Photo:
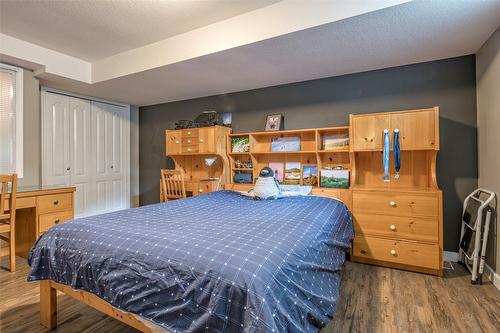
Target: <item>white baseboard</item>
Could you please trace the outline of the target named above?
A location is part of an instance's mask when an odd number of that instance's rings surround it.
[[[483,276],[490,280],[497,289],[500,290],[500,275],[496,273],[495,272],[488,264],[485,264],[485,268],[483,274]],[[444,261],[453,262],[458,262],[459,256],[458,252],[444,251]]]
[[[489,265],[485,264],[484,276],[489,279],[498,290],[500,290],[500,275],[494,272],[494,271]]]
[[[458,252],[444,251],[444,256],[443,254],[444,260],[444,261],[453,262],[458,262],[459,256]]]

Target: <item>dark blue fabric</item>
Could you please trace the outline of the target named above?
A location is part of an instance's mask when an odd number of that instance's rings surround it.
[[[395,169],[396,173],[399,173],[401,164],[400,157],[400,148],[399,135],[399,131],[395,131],[394,133],[393,146],[393,150],[395,165]]]
[[[134,313],[176,332],[313,332],[331,320],[339,295],[339,273],[353,237],[353,228],[349,211],[343,203],[333,199],[311,196],[258,201],[243,197],[235,192],[221,191],[195,197],[80,219],[59,225],[46,232],[32,248],[29,257],[30,268],[29,281],[48,279],[93,293],[117,307]]]

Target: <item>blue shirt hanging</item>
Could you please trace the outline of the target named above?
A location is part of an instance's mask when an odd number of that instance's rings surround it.
[[[393,146],[393,152],[394,156],[395,168],[396,173],[394,178],[399,180],[399,174],[401,163],[401,155],[399,137],[399,129],[395,129],[394,131]]]
[[[390,149],[390,147],[389,131],[385,128],[384,130],[384,136],[383,157],[383,162],[384,174],[383,178],[384,182],[390,182],[389,171]]]

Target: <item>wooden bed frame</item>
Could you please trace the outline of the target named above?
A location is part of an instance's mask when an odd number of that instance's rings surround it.
[[[53,329],[57,327],[57,290],[75,299],[92,307],[97,310],[114,318],[142,332],[151,333],[171,333],[170,331],[133,313],[121,310],[113,306],[106,301],[91,293],[81,290],[74,289],[66,285],[60,284],[51,280],[42,280],[40,283],[40,320],[42,325],[49,329]]]

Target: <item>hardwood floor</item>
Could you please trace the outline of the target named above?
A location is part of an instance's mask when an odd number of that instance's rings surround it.
[[[321,333],[346,332],[498,332],[500,327],[500,292],[489,282],[482,286],[471,286],[470,277],[461,266],[454,265],[456,270],[446,270],[444,278],[348,262],[342,276],[341,294],[334,319]],[[28,283],[26,279],[28,268],[25,259],[17,259],[18,270],[13,274],[0,267],[0,333],[48,332],[39,324],[38,295],[38,282]],[[67,296],[59,295],[58,327],[54,332],[111,333],[116,332],[125,333],[137,331]],[[0,259],[0,266],[7,267],[7,256]]]

